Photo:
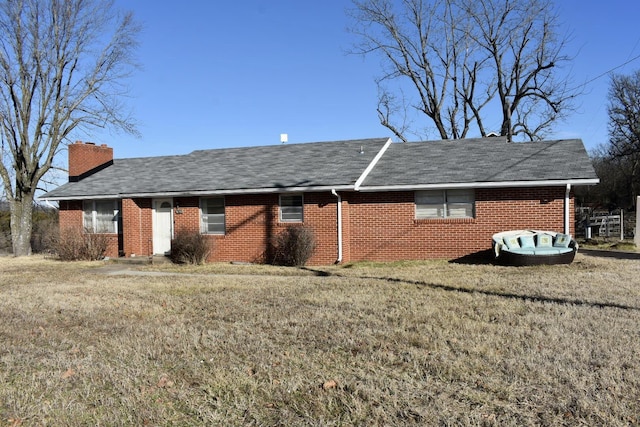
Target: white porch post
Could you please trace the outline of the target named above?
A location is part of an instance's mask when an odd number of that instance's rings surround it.
[[[341,263],[343,258],[342,227],[342,200],[341,196],[337,193],[335,189],[332,189],[331,192],[337,199],[337,235],[338,251],[336,263]]]
[[[570,229],[571,231],[570,224],[570,217],[570,200],[571,184],[567,184],[566,187],[565,197],[564,210],[564,234],[570,234]]]

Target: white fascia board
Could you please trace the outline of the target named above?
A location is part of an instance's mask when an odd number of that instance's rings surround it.
[[[361,175],[356,181],[354,187],[354,191],[359,191],[360,187],[368,175],[373,169],[379,161],[388,148],[393,141],[390,137],[366,168]]]
[[[85,200],[90,200],[113,199],[118,199],[122,197],[118,194],[105,194],[103,195],[79,196],[66,196],[56,197],[39,198],[37,199],[46,202],[55,201],[62,201]]]
[[[270,194],[312,192],[321,192],[325,191],[330,192],[333,188],[337,191],[353,191],[354,187],[351,185],[345,185],[341,186],[325,186],[303,187],[262,188],[252,189],[211,190],[204,190],[181,192],[136,193],[128,193],[108,194],[85,196],[80,195],[74,196],[57,197],[42,199],[44,201],[85,200],[123,198],[149,198],[172,197],[188,197],[226,195],[265,194]]]
[[[437,189],[475,188],[479,189],[484,188],[499,188],[522,187],[538,187],[565,186],[569,184],[573,186],[588,185],[595,185],[599,183],[599,179],[573,179],[571,180],[557,180],[535,181],[510,181],[488,182],[451,183],[407,185],[376,186],[355,188],[357,191],[364,192],[395,191],[405,191]]]

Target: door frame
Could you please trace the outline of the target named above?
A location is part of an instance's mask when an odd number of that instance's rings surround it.
[[[158,212],[157,209],[162,203],[167,202],[169,203],[171,207],[169,212],[170,226],[170,239],[174,238],[174,223],[173,202],[173,198],[159,198],[152,200],[152,237],[153,255],[167,255],[171,251],[160,251],[161,245],[159,231],[159,227],[157,219]],[[170,247],[170,241],[169,243],[169,249]]]

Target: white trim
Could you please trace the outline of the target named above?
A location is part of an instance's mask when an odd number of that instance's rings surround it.
[[[173,199],[169,198],[156,198],[152,200],[152,249],[153,255],[159,254],[160,255],[166,255],[170,250],[170,246],[168,251],[161,251],[161,249],[158,235],[159,231],[159,227],[157,223],[157,207],[164,202],[168,202],[170,204],[169,217],[170,235],[170,239],[173,239],[174,235],[174,218],[173,213],[174,203]]]
[[[325,186],[270,188],[215,190],[204,190],[158,193],[129,193],[107,194],[87,196],[79,195],[45,198],[41,198],[37,200],[50,201],[83,200],[137,198],[156,198],[197,197],[231,195],[262,194],[269,194],[321,192],[334,190],[339,191],[356,191],[365,192],[388,191],[406,191],[436,189],[475,188],[495,188],[565,186],[569,183],[573,186],[598,184],[600,179],[590,179],[555,180],[539,181],[507,181],[425,184],[356,187],[352,185],[334,186]]]
[[[564,234],[570,234],[570,200],[571,184],[567,183],[566,187],[564,205]]]
[[[344,185],[342,186],[327,186],[295,187],[264,188],[250,189],[210,190],[202,190],[178,192],[154,193],[122,193],[106,195],[96,195],[88,196],[78,195],[46,198],[38,199],[44,201],[49,200],[53,201],[78,200],[86,200],[115,198],[119,199],[128,198],[164,198],[221,196],[228,195],[265,194],[307,193],[314,192],[329,192],[333,189],[341,191],[354,191],[353,185]]]
[[[403,185],[379,186],[361,187],[356,191],[365,192],[392,191],[412,191],[416,190],[470,188],[476,189],[479,188],[500,188],[523,187],[545,187],[573,185],[594,185],[599,183],[599,179],[577,179],[575,180],[558,180],[536,181],[510,181],[488,182],[445,183],[431,184]]]
[[[342,199],[340,195],[332,188],[332,193],[337,199],[337,233],[338,249],[338,253],[337,257],[336,264],[342,263],[343,254],[343,250],[342,233],[343,233],[342,226]]]
[[[354,191],[359,191],[360,187],[368,175],[376,165],[382,156],[386,151],[392,142],[390,137],[366,168],[361,175],[356,181],[354,187]]]

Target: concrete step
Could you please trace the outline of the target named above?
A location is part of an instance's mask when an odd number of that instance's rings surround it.
[[[161,264],[172,263],[169,257],[161,255],[154,255],[153,257],[143,256],[131,257],[127,257],[109,258],[108,260],[114,263],[123,264],[135,265],[150,264]]]

